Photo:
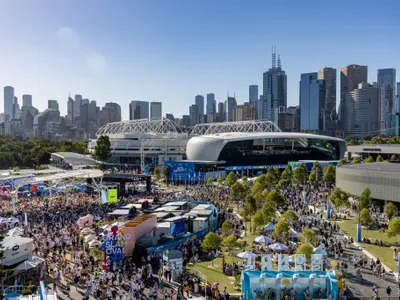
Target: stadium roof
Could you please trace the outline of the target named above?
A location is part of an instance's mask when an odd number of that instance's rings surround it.
[[[356,170],[372,171],[389,172],[400,172],[400,163],[379,162],[375,162],[377,163],[368,163],[352,164],[348,164],[340,166],[340,168],[344,168]]]
[[[97,169],[80,169],[78,170],[66,171],[51,175],[39,177],[36,177],[28,179],[26,183],[37,183],[47,181],[59,181],[67,179],[74,179],[72,178],[80,179],[95,178],[99,178],[103,176],[103,172]]]
[[[54,152],[56,153],[51,153],[52,158],[56,157],[61,159],[66,163],[70,164],[71,165],[88,165],[93,166],[97,165],[96,160],[92,158],[89,156],[77,153],[71,152]]]
[[[361,145],[357,145],[347,146],[347,151],[351,153],[367,153],[388,154],[400,154],[400,145],[398,144],[363,144]]]

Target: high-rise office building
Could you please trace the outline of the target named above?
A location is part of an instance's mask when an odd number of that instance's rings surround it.
[[[23,95],[22,96],[22,106],[25,107],[32,107],[32,96],[30,95],[25,94]]]
[[[395,132],[389,129],[396,126],[392,124],[395,120],[396,108],[396,70],[392,68],[388,69],[378,69],[377,80],[378,78],[378,83],[381,88],[382,98],[383,102],[381,105],[381,128],[383,125],[386,130],[381,134],[391,135]]]
[[[121,120],[121,108],[119,104],[110,102],[112,103],[106,103],[99,113],[99,127],[109,123],[122,121]]]
[[[325,100],[323,110],[325,121],[325,134],[331,135],[333,136],[335,132],[336,128],[337,115],[336,104],[336,94],[337,86],[336,88],[337,80],[337,72],[336,68],[325,67],[318,71],[318,80],[325,80]]]
[[[189,125],[191,126],[195,126],[193,125],[199,124],[199,116],[198,109],[197,105],[194,104],[189,107]]]
[[[161,119],[162,115],[162,102],[151,102],[150,105],[150,118],[153,119]]]
[[[198,112],[199,117],[200,115],[204,115],[204,97],[200,95],[196,95],[198,96],[195,96],[195,105],[197,106]]]
[[[363,82],[368,82],[368,66],[353,65],[349,65],[345,67],[341,68],[340,73],[341,71],[341,76],[340,88],[341,86],[340,95],[339,118],[339,124],[340,130],[345,131],[345,123],[347,118],[346,113],[347,113],[346,102],[348,98],[347,94],[358,88],[358,85]]]
[[[249,100],[250,104],[255,105],[256,105],[256,103],[259,99],[258,85],[249,85]]]
[[[225,121],[228,122],[232,122],[233,120],[233,112],[237,105],[237,101],[236,101],[235,97],[229,97],[229,95],[227,99],[225,102]]]
[[[300,89],[300,132],[316,133],[325,132],[325,118],[324,114],[325,100],[325,84],[324,80],[318,80],[318,73],[309,73],[301,74]]]
[[[206,97],[207,97],[206,108],[206,113],[207,115],[211,114],[215,114],[216,112],[216,104],[215,95],[212,93],[208,93]]]
[[[91,103],[90,102],[89,99],[85,98],[87,99],[82,99],[81,102],[81,106],[87,104]]]
[[[233,120],[231,121],[237,122],[242,121],[255,120],[256,118],[256,106],[247,102],[241,105],[237,105],[233,110]]]
[[[74,125],[75,116],[74,112],[75,108],[75,101],[70,97],[68,97],[67,106],[67,124],[70,125]]]
[[[57,100],[48,100],[48,108],[54,109],[55,110],[59,110],[59,105]]]
[[[6,86],[5,88],[4,86],[4,114],[8,115],[10,118],[11,120],[13,112],[14,94],[14,88],[10,86]]]
[[[346,119],[344,120],[345,126],[345,132],[346,136],[361,138],[364,136],[368,136],[377,132],[380,128],[380,117],[379,113],[380,109],[380,96],[381,90],[378,84],[374,86],[365,82],[359,84],[357,89],[355,89],[351,92],[346,94],[347,99],[346,104]]]
[[[19,119],[20,117],[20,109],[18,101],[18,98],[14,96],[14,99],[12,111],[12,119]]]
[[[79,120],[80,114],[80,109],[82,105],[82,95],[77,94],[74,98],[74,117],[75,123]]]
[[[287,107],[287,77],[284,70],[282,68],[281,61],[279,56],[276,64],[276,54],[274,49],[272,56],[272,67],[267,72],[263,73],[263,103],[263,110],[261,114],[262,118],[269,120],[277,124],[278,122],[278,111],[285,111]]]
[[[144,119],[148,119],[149,117],[149,103],[150,102],[146,101],[134,100],[136,101],[131,101],[130,106],[130,120]]]
[[[400,82],[397,82],[397,89],[396,104],[396,113],[400,113]]]

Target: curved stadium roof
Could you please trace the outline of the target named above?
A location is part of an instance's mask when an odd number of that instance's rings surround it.
[[[73,165],[88,165],[93,166],[97,165],[96,160],[86,155],[81,154],[72,152],[54,152],[56,153],[51,153],[52,156],[55,156],[61,159],[66,163]]]

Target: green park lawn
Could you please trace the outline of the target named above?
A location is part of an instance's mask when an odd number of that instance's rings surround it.
[[[397,271],[397,262],[393,260],[393,247],[385,247],[377,246],[370,244],[360,243],[360,245],[373,255],[378,258],[388,267],[395,272]],[[388,236],[384,233],[378,231],[380,230],[370,230],[362,229],[362,237],[365,237],[371,240],[372,243],[374,243],[376,239],[380,240],[384,243],[390,243],[397,242],[396,237],[392,238],[388,238]],[[350,220],[346,220],[337,222],[341,229],[347,234],[353,237],[354,241],[356,238],[356,228],[357,220],[354,219]]]

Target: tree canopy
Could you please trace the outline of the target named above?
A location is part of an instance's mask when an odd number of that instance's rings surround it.
[[[383,162],[384,160],[384,158],[380,155],[378,155],[376,159],[376,162]]]
[[[306,257],[306,259],[311,259],[311,257],[313,253],[313,247],[308,243],[303,242],[298,248],[296,254],[304,254]]]
[[[309,176],[309,181],[312,183],[314,183],[316,180],[317,182],[321,180],[323,176],[323,171],[321,167],[318,162],[314,162],[311,172]]]
[[[328,183],[335,183],[336,175],[336,167],[332,165],[329,165],[324,168],[323,176],[323,180]]]
[[[318,242],[318,238],[314,232],[309,228],[305,227],[307,228],[304,228],[301,234],[301,239],[302,241],[307,243],[316,244]]]
[[[202,241],[201,246],[204,251],[208,252],[208,251],[217,249],[220,245],[222,241],[221,237],[213,232],[209,232]]]
[[[362,163],[373,163],[374,162],[374,158],[373,160],[372,156],[370,156],[362,161],[364,162]]]
[[[230,187],[237,182],[238,179],[235,173],[234,172],[230,172],[226,178],[225,179],[225,183]]]
[[[335,187],[331,192],[329,196],[328,195],[328,200],[332,203],[335,208],[342,207],[349,207],[350,205],[349,200],[350,194],[346,192],[344,192],[341,188],[337,187]]]
[[[232,223],[228,220],[225,220],[222,225],[221,227],[221,231],[224,237],[225,236],[229,236],[231,233],[231,231],[233,227]]]
[[[285,196],[284,196],[277,191],[275,190],[271,190],[267,195],[267,199],[266,197],[267,202],[268,202],[272,204],[276,207],[281,207],[285,205]]]
[[[214,178],[213,177],[209,177],[206,182],[207,187],[208,186],[211,186],[213,184],[214,180]]]
[[[298,221],[298,217],[296,213],[292,210],[288,210],[284,212],[282,216],[289,224],[292,224]]]
[[[373,221],[373,220],[369,211],[367,208],[363,208],[360,213],[360,221],[362,225],[367,227],[367,228],[372,225]]]
[[[95,149],[94,147],[95,155],[96,159],[98,160],[107,162],[109,160],[111,153],[111,146],[109,138],[107,135],[102,135],[97,139]]]
[[[386,232],[387,236],[390,238],[400,234],[400,218],[395,218],[391,220],[390,219],[388,226],[388,228]]]
[[[154,177],[155,181],[159,181],[160,179],[160,170],[157,166],[154,170]]]
[[[369,188],[367,186],[362,192],[359,198],[359,210],[364,210],[362,209],[366,208],[368,209],[371,205],[371,192]]]
[[[226,237],[225,237],[222,242],[222,243],[225,247],[232,248],[238,248],[240,247],[240,243],[238,241],[237,237],[231,235]]]
[[[283,218],[281,218],[275,226],[275,230],[273,232],[273,237],[276,238],[282,238],[286,236],[289,233],[290,229],[289,225],[285,219]]]
[[[291,167],[288,165],[287,165],[281,175],[281,179],[284,180],[290,180],[291,182],[293,175],[293,173]]]
[[[393,218],[393,217],[397,217],[398,213],[398,209],[396,205],[391,202],[388,202],[384,207],[384,212],[387,216],[389,219],[389,220]]]
[[[307,169],[304,164],[299,164],[296,168],[293,173],[293,182],[296,184],[304,184],[306,180],[308,174]]]

